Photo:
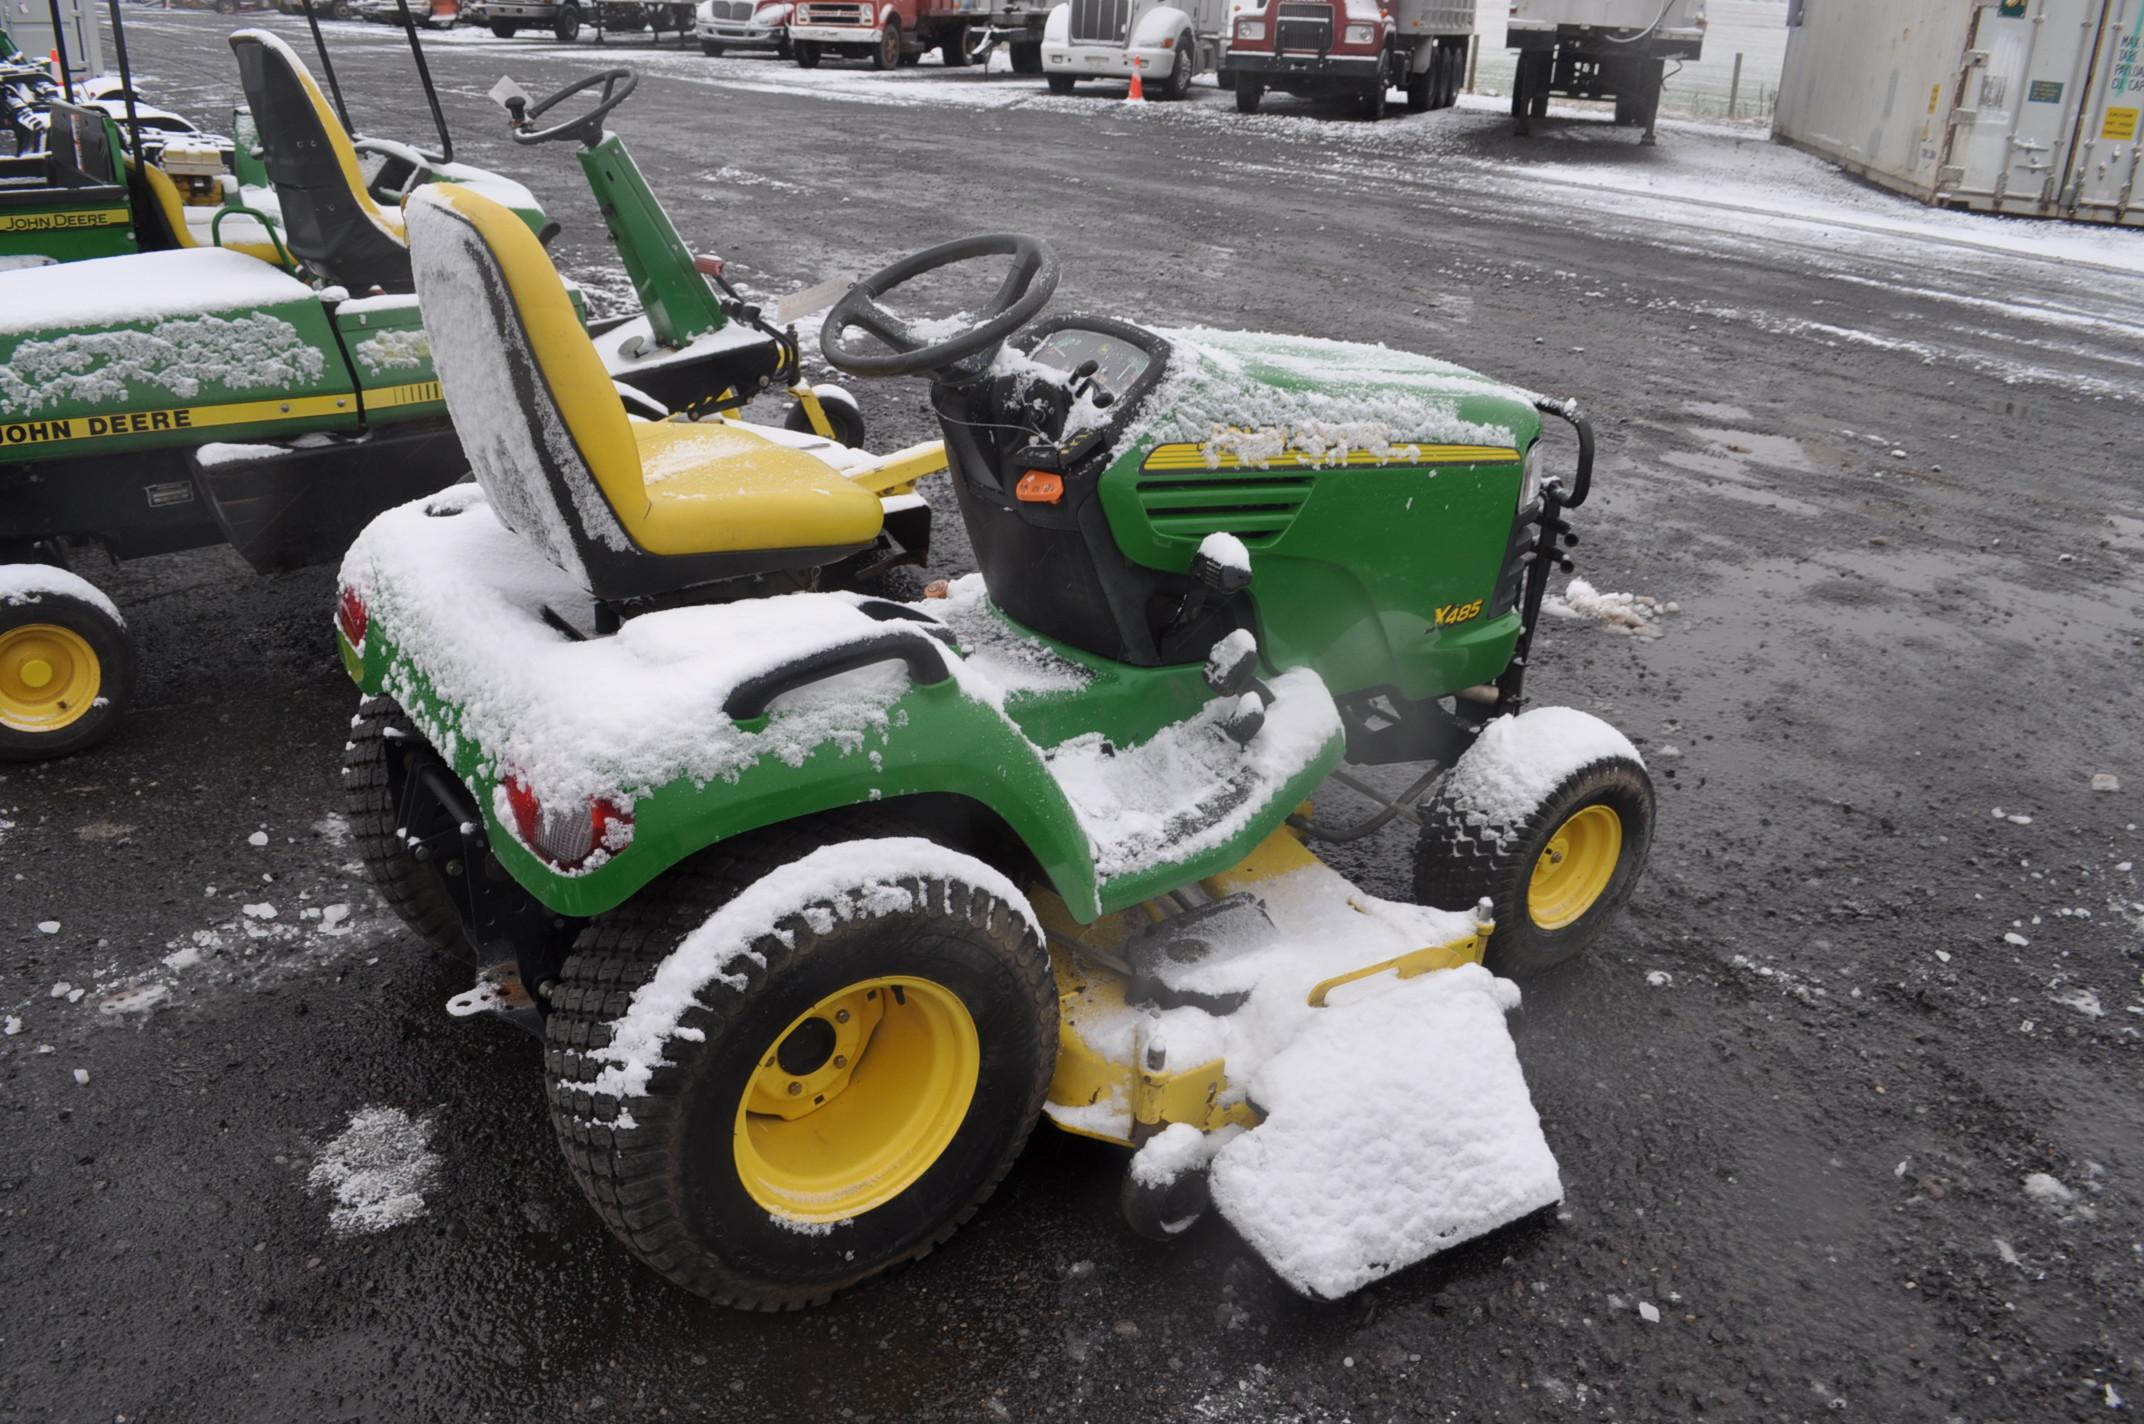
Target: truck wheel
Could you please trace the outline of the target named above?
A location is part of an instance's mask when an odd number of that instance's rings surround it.
[[[1237,86],[1237,74],[1232,70],[1223,67],[1216,69],[1215,74],[1217,87],[1223,91],[1233,93]]]
[[[722,43],[714,41],[701,41],[701,48],[704,55],[711,58],[717,58],[722,56],[724,52],[724,47]]]
[[[343,759],[344,810],[351,826],[353,844],[375,890],[414,935],[433,953],[473,967],[477,959],[464,935],[453,888],[442,867],[417,861],[401,838],[401,810],[396,789],[427,760],[439,758],[393,698],[363,697],[350,731]]]
[[[821,55],[819,45],[814,42],[796,41],[792,46],[794,61],[798,67],[805,69],[815,69],[820,62]]]
[[[1406,86],[1406,108],[1411,113],[1427,112],[1435,106],[1434,81],[1436,64],[1433,60],[1431,70],[1409,76]]]
[[[756,1310],[798,1309],[932,1251],[974,1214],[1012,1165],[1037,1120],[1052,1072],[1058,1032],[1056,990],[1048,956],[1020,909],[960,873],[961,859],[947,855],[943,872],[872,876],[877,847],[914,847],[915,841],[836,840],[783,826],[687,862],[584,931],[552,994],[545,1072],[551,1115],[571,1171],[595,1209],[630,1251],[672,1281],[720,1303]],[[625,1059],[610,1050],[649,1031],[630,1020],[636,993],[665,971],[686,985],[672,957],[695,931],[745,935],[737,953],[693,988],[673,1034]],[[816,888],[766,922],[716,927],[724,905],[768,885],[765,877],[810,856]]]
[[[962,24],[942,33],[939,46],[942,65],[948,68],[965,67],[969,62],[969,26]]]
[[[1248,115],[1257,113],[1264,93],[1264,86],[1260,81],[1248,75],[1239,75],[1235,87],[1235,102],[1238,112]]]
[[[1050,94],[1060,96],[1071,96],[1075,90],[1075,80],[1073,76],[1052,74],[1046,76],[1046,86]]]
[[[124,622],[89,587],[80,595],[56,586],[43,586],[0,599],[0,762],[29,762],[85,751],[110,736],[129,706],[135,679],[134,655]],[[74,576],[53,568],[48,585],[80,584]]]
[[[560,43],[571,43],[578,39],[581,28],[581,20],[579,6],[570,2],[560,7],[553,23],[553,34]]]
[[[1529,112],[1531,118],[1546,118],[1554,72],[1554,57],[1552,52],[1538,52],[1530,57],[1534,60],[1532,81],[1529,86]]]
[[[1414,884],[1419,903],[1462,909],[1486,897],[1493,902],[1496,923],[1485,962],[1496,974],[1519,975],[1551,968],[1588,947],[1642,877],[1653,831],[1655,807],[1652,783],[1641,763],[1623,755],[1602,758],[1567,774],[1533,802],[1485,813],[1473,803],[1447,797],[1442,787],[1422,813]]]
[[[1187,29],[1177,36],[1175,47],[1175,62],[1170,75],[1157,94],[1158,98],[1167,101],[1182,101],[1190,95],[1196,60],[1193,34]]]
[[[1024,41],[1013,43],[1010,51],[1013,73],[1032,76],[1043,73],[1042,47],[1040,41]]]
[[[903,42],[900,24],[897,19],[889,19],[882,32],[880,40],[871,55],[871,67],[877,71],[888,71],[899,67],[903,57]]]
[[[519,27],[515,22],[500,20],[494,20],[489,23],[489,30],[494,37],[501,39],[511,39],[517,34]]]
[[[236,12],[236,0],[214,0],[213,10],[217,13],[225,16]]]
[[[1369,82],[1359,96],[1361,117],[1370,122],[1378,122],[1385,118],[1389,110],[1389,89],[1386,75],[1381,74]]]
[[[331,18],[340,21],[348,21],[354,17],[355,11],[349,0],[335,0],[330,9]]]

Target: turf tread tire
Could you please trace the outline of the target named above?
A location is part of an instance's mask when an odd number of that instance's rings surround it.
[[[407,927],[433,952],[462,963],[474,963],[474,956],[462,932],[461,916],[455,901],[433,873],[411,856],[399,837],[399,812],[389,775],[389,760],[399,739],[422,747],[422,738],[398,703],[388,696],[363,697],[350,731],[343,760],[345,814],[350,823],[353,844],[375,890]]]
[[[626,1012],[634,993],[683,937],[736,894],[772,871],[833,842],[903,832],[887,814],[862,813],[809,827],[775,826],[703,852],[583,931],[552,992],[546,1027],[546,1087],[552,1121],[570,1171],[597,1214],[630,1251],[667,1279],[721,1305],[770,1313],[821,1305],[845,1288],[926,1257],[973,1217],[1010,1170],[1036,1125],[1052,1073],[1057,1032],[1055,980],[1044,947],[1008,907],[984,891],[938,879],[911,882],[918,903],[995,938],[1034,1011],[1033,1031],[1044,1050],[1035,1054],[1020,1121],[974,1192],[919,1239],[837,1281],[796,1284],[753,1279],[701,1247],[683,1208],[677,1164],[662,1142],[684,1109],[689,1065],[668,1060],[654,1068],[645,1092],[630,1099],[631,1126],[618,1126],[620,1101],[585,1087],[605,1065],[591,1053],[610,1045],[612,1023]],[[785,918],[751,946],[767,964],[738,963],[751,984],[743,991],[716,979],[680,1021],[712,1042],[773,975],[808,956],[831,936],[816,933],[801,912]]]
[[[1493,823],[1439,793],[1422,809],[1413,888],[1415,902],[1447,909],[1467,909],[1485,897],[1492,901],[1497,929],[1491,935],[1484,964],[1497,974],[1518,977],[1552,968],[1586,949],[1642,879],[1654,827],[1654,792],[1643,766],[1629,757],[1601,757],[1571,772],[1523,817],[1507,823]],[[1583,806],[1600,801],[1613,806],[1623,823],[1624,851],[1608,887],[1582,918],[1558,931],[1544,931],[1533,923],[1524,897],[1533,869],[1552,833]]]

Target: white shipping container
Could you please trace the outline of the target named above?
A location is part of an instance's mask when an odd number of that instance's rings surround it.
[[[1545,28],[1561,26],[1586,26],[1626,31],[1653,29],[1669,32],[1695,31],[1701,24],[1705,0],[1510,0],[1508,23],[1515,28]]]
[[[2144,148],[2139,120],[2144,111],[2144,0],[1802,0],[1790,6],[1788,40],[1774,130],[1776,138],[1838,162],[1849,170],[1933,204],[2012,214],[2144,225],[2135,197]]]

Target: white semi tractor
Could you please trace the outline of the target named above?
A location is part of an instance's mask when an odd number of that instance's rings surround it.
[[[1142,89],[1153,99],[1176,100],[1186,96],[1196,73],[1222,71],[1228,47],[1229,0],[1067,0],[1051,8],[1042,37],[1042,66],[1050,92],[1069,95],[1079,80],[1141,78]]]
[[[1551,95],[1614,100],[1616,123],[1642,127],[1641,143],[1652,144],[1667,63],[1699,58],[1706,27],[1706,0],[1511,0],[1505,45],[1519,54],[1511,104],[1518,135],[1527,135],[1531,119],[1545,116]]]

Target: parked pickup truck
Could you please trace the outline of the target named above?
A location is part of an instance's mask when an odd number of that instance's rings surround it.
[[[1254,113],[1267,90],[1310,96],[1353,96],[1368,119],[1384,117],[1391,89],[1403,89],[1410,112],[1448,107],[1456,102],[1474,24],[1475,0],[1392,0],[1388,7],[1375,0],[1236,0],[1228,63],[1240,112]]]
[[[1058,95],[1072,94],[1076,81],[1087,78],[1126,78],[1137,72],[1149,97],[1173,101],[1187,97],[1196,72],[1223,70],[1228,47],[1227,24],[1229,0],[1067,0],[1051,9],[1042,44],[1043,65],[1049,91]]]
[[[717,58],[729,50],[772,50],[781,60],[791,58],[789,28],[794,5],[788,0],[701,0],[696,11],[695,34],[705,55]]]

